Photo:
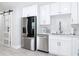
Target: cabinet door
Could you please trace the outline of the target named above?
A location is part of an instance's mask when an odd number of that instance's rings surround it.
[[[50,24],[50,20],[49,11],[49,5],[44,5],[40,6],[40,25],[49,25]]]
[[[53,33],[59,32],[59,20],[58,16],[51,16],[51,20],[50,24],[51,22],[50,28],[50,32]]]
[[[77,18],[78,14],[77,16],[77,10],[78,12],[77,7],[77,3],[75,2],[73,3],[72,1],[71,8],[71,15],[73,22],[71,23],[76,24],[78,23],[77,20],[78,22]]]
[[[31,5],[33,6],[28,6],[24,8],[23,9],[23,16],[22,17],[35,16],[37,16],[37,5]]]
[[[23,9],[23,13],[22,17],[27,17],[28,15],[28,7],[24,8]]]
[[[49,37],[49,53],[53,54],[58,55],[59,51],[58,50],[58,44],[59,44],[57,39],[54,37],[53,38],[51,34]]]
[[[71,3],[67,2],[63,2],[63,4],[61,1],[60,6],[60,10],[61,14],[65,14],[70,13]]]
[[[78,10],[77,8],[78,12],[77,11],[78,14],[78,21],[77,21],[79,25],[79,1],[78,3]]]
[[[73,38],[73,56],[79,56],[79,38]]]
[[[61,45],[59,48],[59,55],[69,56],[72,55],[72,46],[70,38],[69,40],[64,39],[66,40],[64,40],[60,39]]]
[[[54,37],[55,36],[49,36],[49,53],[58,55],[69,56],[73,55],[73,51],[72,53],[73,50],[72,47],[73,49],[72,42],[71,38],[67,37],[62,37],[58,36]]]
[[[59,14],[60,11],[59,7],[59,3],[53,3],[52,5],[51,3],[50,10],[50,15],[55,15]]]

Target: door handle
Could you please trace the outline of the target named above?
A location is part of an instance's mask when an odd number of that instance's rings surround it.
[[[9,32],[10,27],[7,27],[7,31]]]

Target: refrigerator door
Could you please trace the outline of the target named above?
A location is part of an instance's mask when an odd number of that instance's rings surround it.
[[[30,37],[34,37],[34,32],[35,28],[34,30],[35,26],[35,20],[36,20],[34,16],[30,16],[32,17],[27,17],[28,21],[27,28],[28,26],[27,31],[28,29],[28,35],[26,36]]]

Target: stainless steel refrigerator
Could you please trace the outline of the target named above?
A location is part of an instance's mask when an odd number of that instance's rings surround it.
[[[22,48],[28,49],[31,50],[36,50],[36,39],[37,35],[36,37],[37,33],[37,17],[35,16],[30,16],[28,17],[23,17],[22,20],[22,37],[21,44]]]

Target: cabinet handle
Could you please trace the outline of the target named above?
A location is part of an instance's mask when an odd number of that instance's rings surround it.
[[[10,27],[7,27],[7,32],[9,32]]]
[[[61,42],[57,42],[57,46],[61,46]]]

